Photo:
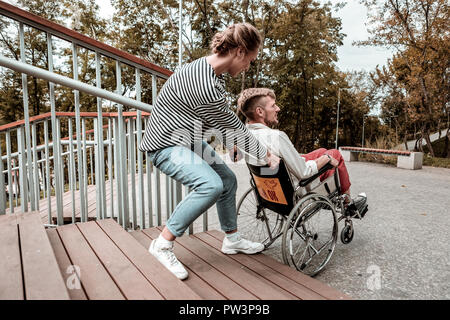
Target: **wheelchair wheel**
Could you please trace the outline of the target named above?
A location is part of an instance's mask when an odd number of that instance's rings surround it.
[[[338,234],[338,223],[334,206],[331,203],[326,197],[316,194],[310,194],[299,200],[292,210],[284,226],[282,240],[282,251],[284,263],[294,267],[298,270],[310,276],[314,276],[323,269],[330,259],[334,251]]]
[[[262,243],[267,248],[280,236],[283,224],[283,218],[278,214],[270,210],[259,207],[255,193],[253,188],[246,191],[238,203],[237,208],[237,217],[238,229],[241,235],[247,239],[256,242]]]

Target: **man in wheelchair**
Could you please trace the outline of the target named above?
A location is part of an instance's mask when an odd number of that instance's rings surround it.
[[[253,88],[242,91],[237,106],[247,118],[247,127],[260,142],[281,159],[279,167],[275,170],[268,168],[265,164],[248,157],[246,161],[251,174],[250,189],[246,191],[238,203],[237,210],[239,225],[243,226],[242,233],[253,240],[263,244],[266,249],[280,237],[283,262],[312,277],[323,269],[333,254],[339,229],[338,222],[345,219],[345,226],[341,231],[341,240],[345,245],[351,242],[354,234],[352,218],[362,218],[368,210],[366,194],[361,194],[353,200],[350,196],[350,180],[343,158],[338,150],[319,149],[304,155],[299,154],[288,137],[283,131],[273,129],[269,127],[278,123],[277,115],[280,110],[276,103],[276,97],[272,90],[264,88]]]
[[[293,184],[297,185],[299,181],[306,179],[318,173],[319,170],[328,163],[337,168],[339,175],[341,191],[346,196],[344,201],[346,206],[345,214],[353,217],[357,214],[355,209],[361,207],[366,201],[365,196],[359,195],[355,199],[351,199],[350,192],[350,182],[349,175],[342,156],[339,150],[321,148],[306,154],[300,155],[285,132],[270,128],[278,123],[277,115],[280,110],[276,103],[276,97],[273,90],[265,88],[251,88],[242,91],[238,100],[238,106],[240,110],[247,118],[247,127],[259,141],[269,149],[278,157],[282,158],[293,179]],[[326,171],[320,177],[321,182],[322,181],[333,175],[335,168]],[[362,210],[361,217],[365,214],[367,210]],[[261,162],[256,165],[263,165]]]

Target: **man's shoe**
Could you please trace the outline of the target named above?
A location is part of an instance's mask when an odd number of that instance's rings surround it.
[[[358,210],[362,219],[368,210],[367,200],[367,196],[363,193],[360,193],[356,198],[351,200],[351,201],[346,208],[344,214],[353,218],[357,218],[358,216],[357,212]]]
[[[264,250],[264,245],[260,243],[250,241],[245,239],[241,239],[235,242],[231,242],[226,236],[223,241],[223,243],[221,251],[226,254],[235,254],[239,253],[252,254],[258,253]]]
[[[188,273],[181,263],[178,260],[173,252],[173,243],[170,245],[160,245],[156,239],[151,242],[151,243],[148,251],[162,264],[178,278],[178,279],[183,280],[188,277]]]

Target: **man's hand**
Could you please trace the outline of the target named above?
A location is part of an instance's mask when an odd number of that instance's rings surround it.
[[[330,164],[334,166],[335,167],[337,167],[339,165],[339,161],[336,159],[330,156],[329,156],[331,160],[330,159]]]
[[[280,160],[280,158],[270,153],[268,149],[266,158],[267,164],[271,167],[269,168],[274,169],[278,167]]]

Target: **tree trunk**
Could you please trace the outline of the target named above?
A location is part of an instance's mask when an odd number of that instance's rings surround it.
[[[422,134],[421,134],[418,140],[418,150],[423,153],[424,153],[423,147],[422,143],[424,135]]]
[[[430,138],[430,133],[428,128],[425,133],[425,137],[424,137],[427,143],[429,151],[432,157],[436,157],[435,156],[432,144]]]
[[[446,148],[446,158],[450,158],[450,128],[447,129],[447,130],[445,146]]]

